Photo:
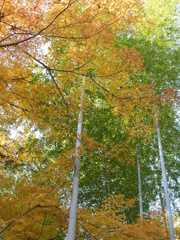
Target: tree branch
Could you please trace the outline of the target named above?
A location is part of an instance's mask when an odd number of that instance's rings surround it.
[[[35,61],[37,62],[45,68],[48,72],[58,91],[62,98],[64,103],[65,103],[65,104],[67,108],[67,116],[68,114],[68,103],[67,103],[61,90],[60,89],[60,88],[54,78],[54,76],[53,76],[51,71],[53,70],[51,69],[45,64],[36,58],[32,56],[32,55],[25,51],[21,48],[19,48],[22,52],[30,57]]]
[[[37,208],[57,208],[59,207],[54,205],[50,206],[45,206],[38,204],[33,207],[29,209],[22,214],[10,221],[0,232],[0,234],[1,234],[14,223],[14,222],[23,217],[29,213]]]
[[[40,239],[42,235],[44,226],[46,219],[46,213],[45,211],[44,220],[45,221],[43,221],[41,230],[40,235],[38,239],[39,240],[40,240]]]
[[[4,44],[1,44],[0,47],[1,48],[13,46],[15,46],[19,44],[30,40],[34,38],[39,35],[51,26],[59,16],[65,12],[68,8],[74,4],[77,0],[76,0],[71,3],[69,2],[67,6],[68,7],[66,7],[54,17],[54,19],[45,27],[35,34],[34,35],[22,40],[20,40],[16,42]]]

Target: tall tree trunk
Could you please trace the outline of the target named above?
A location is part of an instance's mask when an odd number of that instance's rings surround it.
[[[79,155],[79,149],[81,145],[81,141],[82,125],[83,112],[84,96],[85,78],[84,76],[83,80],[82,91],[80,107],[78,120],[77,135],[76,141],[75,160],[75,166],[73,180],[73,188],[71,204],[69,221],[68,232],[67,240],[74,240],[75,238],[75,233],[76,219],[77,207],[78,195],[79,177],[80,162]]]
[[[139,201],[140,215],[140,219],[142,225],[143,223],[143,206],[142,197],[142,193],[141,178],[140,164],[139,155],[138,142],[136,138],[136,143],[137,159],[137,164],[138,174],[138,178],[139,194]]]
[[[157,179],[157,183],[159,191],[158,190],[160,201],[161,210],[162,208],[164,211],[165,208],[163,200],[162,193],[161,191],[163,191],[162,188],[161,184],[158,180],[158,177]],[[168,233],[168,228],[166,216],[163,210],[163,213],[162,216],[163,214],[164,224],[165,229]]]
[[[166,207],[166,211],[168,220],[169,228],[170,239],[173,240],[175,240],[174,230],[172,214],[170,204],[168,188],[167,181],[165,165],[164,161],[162,145],[161,138],[159,122],[157,108],[155,101],[154,102],[155,116],[156,120],[156,124],[158,140],[159,153],[161,165],[162,175],[164,191],[165,195]],[[156,37],[152,35],[151,40],[151,50],[153,47],[153,38]],[[153,79],[152,82],[154,83]]]
[[[156,120],[156,124],[158,139],[159,153],[161,165],[162,173],[163,183],[165,196],[166,204],[166,209],[168,221],[169,227],[170,238],[171,240],[175,240],[174,230],[172,214],[170,204],[168,188],[167,181],[165,166],[163,154],[162,144],[161,139],[159,123],[158,115],[157,110],[156,104],[154,101],[155,114]]]

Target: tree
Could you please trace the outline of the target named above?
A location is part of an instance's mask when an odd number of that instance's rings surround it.
[[[85,76],[83,80],[82,91],[81,102],[80,107],[78,120],[77,135],[76,143],[75,160],[74,172],[73,181],[73,191],[71,203],[70,213],[69,220],[68,234],[68,238],[69,240],[75,238],[75,234],[76,216],[77,207],[78,195],[79,175],[80,161],[79,162],[80,155],[79,157],[81,144],[82,126],[83,110],[84,98],[85,78]]]

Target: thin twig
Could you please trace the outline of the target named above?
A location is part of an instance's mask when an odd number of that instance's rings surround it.
[[[40,240],[40,239],[42,235],[44,226],[46,220],[46,216],[47,214],[45,210],[44,220],[42,224],[42,226],[39,238],[37,239],[39,240]]]
[[[50,206],[45,206],[38,204],[33,207],[29,209],[22,214],[10,221],[0,232],[0,234],[1,234],[14,223],[14,222],[23,217],[32,211],[38,208],[54,208],[58,209],[58,207],[54,205]]]
[[[4,6],[5,0],[4,0],[0,10],[0,14]]]
[[[37,62],[45,68],[48,72],[58,91],[62,98],[64,103],[65,103],[65,104],[67,108],[67,116],[68,114],[68,103],[67,103],[61,90],[60,89],[60,88],[54,78],[54,75],[53,77],[51,70],[53,69],[51,69],[45,64],[41,61],[33,56],[29,53],[25,51],[21,48],[19,48],[22,52],[30,57],[35,61]]]

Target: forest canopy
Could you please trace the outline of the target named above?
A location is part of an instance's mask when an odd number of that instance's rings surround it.
[[[180,91],[180,78],[179,74],[180,64],[180,3],[176,0],[156,0],[150,1],[138,0],[6,0],[0,0],[0,175],[1,179],[0,192],[0,238],[4,240],[14,240],[87,239],[144,239],[180,239]]]

